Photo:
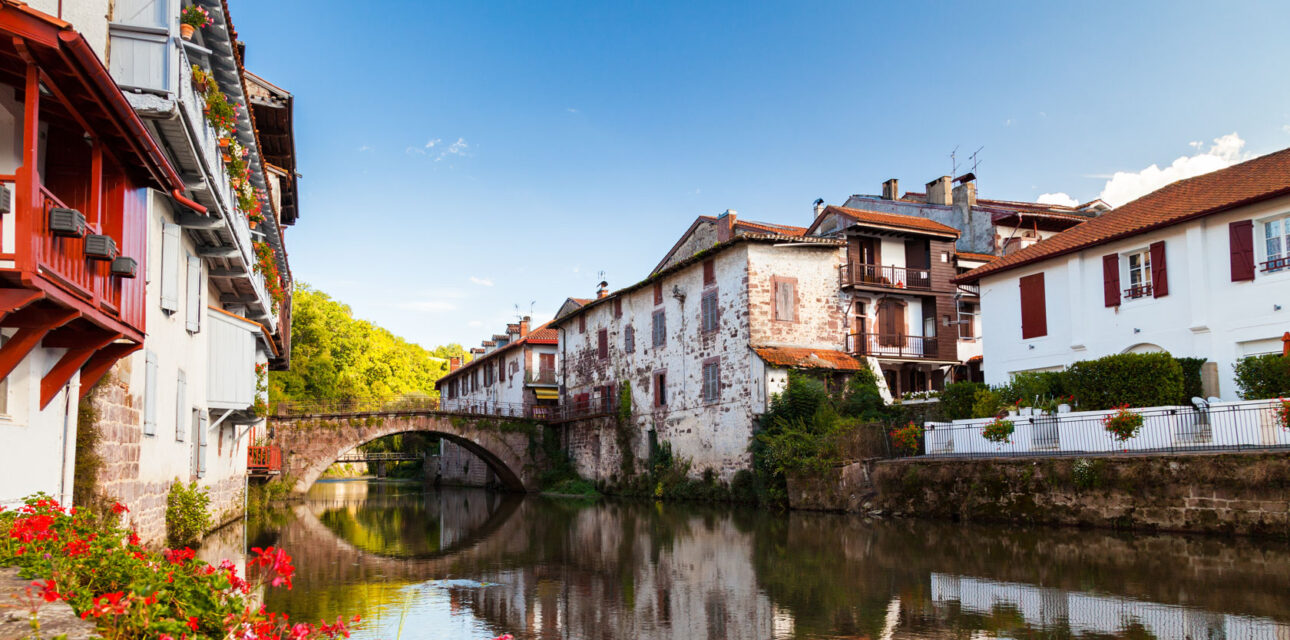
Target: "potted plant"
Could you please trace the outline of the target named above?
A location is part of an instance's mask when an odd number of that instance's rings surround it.
[[[893,429],[889,434],[893,445],[899,452],[907,454],[916,454],[923,436],[924,429],[920,426],[911,421],[907,425]]]
[[[1280,397],[1278,397],[1278,405],[1276,405],[1274,409],[1277,417],[1282,428],[1290,430],[1290,401]]]
[[[1106,416],[1103,420],[1104,429],[1121,444],[1137,436],[1143,425],[1142,415],[1129,410],[1129,406],[1127,403],[1117,407],[1114,413]]]
[[[1006,443],[1011,444],[1011,437],[1015,431],[1015,427],[1012,421],[999,417],[986,425],[983,429],[982,436],[987,440],[997,445],[1001,445]]]
[[[204,98],[217,87],[212,74],[197,64],[192,64],[192,81],[195,91]]]
[[[205,9],[194,5],[191,5],[184,8],[181,13],[180,22],[180,29],[181,37],[185,40],[191,40],[196,30],[213,24],[213,19]]]

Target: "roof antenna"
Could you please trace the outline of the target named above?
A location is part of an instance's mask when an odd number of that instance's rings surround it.
[[[969,156],[972,162],[972,172],[974,175],[977,174],[978,169],[980,160],[979,157],[980,152],[983,150],[984,146],[981,146]]]
[[[958,163],[956,157],[958,149],[960,145],[956,145],[952,151],[950,155],[952,166],[952,170],[950,173],[951,176],[958,175]]]

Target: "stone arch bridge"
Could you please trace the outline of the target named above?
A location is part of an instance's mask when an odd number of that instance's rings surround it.
[[[385,409],[344,411],[332,408],[321,408],[310,412],[281,413],[269,418],[271,441],[281,452],[281,473],[296,493],[305,493],[328,467],[345,453],[363,444],[393,434],[415,432],[434,434],[460,445],[486,462],[508,490],[530,492],[537,491],[542,431],[541,424],[528,419],[441,411],[436,409]]]

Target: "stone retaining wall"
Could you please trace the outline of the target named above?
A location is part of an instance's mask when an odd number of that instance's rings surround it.
[[[1126,529],[1218,533],[1290,538],[1290,456],[1283,453],[1229,453],[1158,456],[1114,456],[1083,458],[934,460],[924,459],[887,460],[852,464],[812,478],[793,478],[788,485],[792,508],[856,512],[965,521],[985,521],[1105,527]]]

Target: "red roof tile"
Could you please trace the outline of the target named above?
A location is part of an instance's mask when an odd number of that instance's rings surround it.
[[[814,369],[828,369],[844,371],[855,371],[862,368],[861,363],[851,356],[843,352],[834,350],[790,347],[753,347],[754,351],[769,365],[783,367]]]
[[[957,257],[969,260],[989,262],[996,260],[999,257],[991,254],[976,253],[972,252],[959,251],[955,253]]]
[[[454,371],[449,372],[436,382],[436,389],[440,383],[471,369],[482,362],[488,361],[497,355],[508,351],[522,344],[558,344],[558,331],[551,327],[554,319],[531,331],[528,335],[485,354],[481,354]],[[474,354],[477,348],[473,348],[469,351]]]
[[[825,213],[830,212],[850,218],[859,223],[941,234],[951,234],[957,238],[959,230],[923,217],[881,212],[866,211],[830,205],[826,208]]]
[[[958,282],[973,281],[985,275],[997,273],[1020,266],[1071,253],[1126,237],[1270,198],[1290,194],[1290,149],[1286,149],[1214,172],[1175,182],[1036,244],[955,278]]]
[[[803,236],[806,232],[808,228],[788,225],[783,225],[750,221],[742,221],[736,220],[735,227],[740,230],[748,230],[794,236]]]

